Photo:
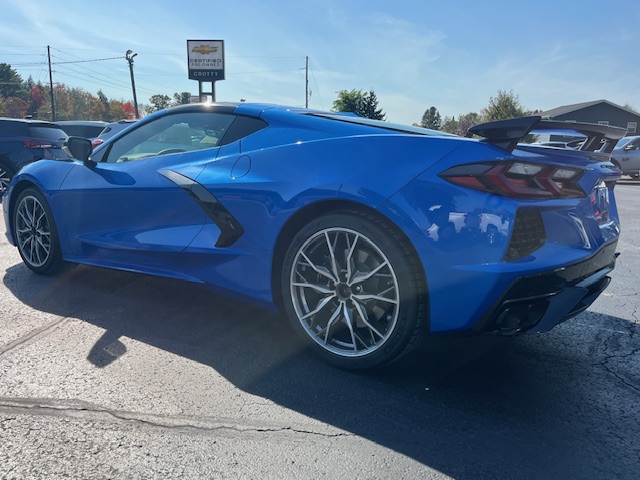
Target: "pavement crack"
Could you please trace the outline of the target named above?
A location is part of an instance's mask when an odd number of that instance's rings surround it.
[[[601,361],[594,364],[594,366],[599,366],[605,369],[610,374],[616,378],[623,384],[634,391],[640,393],[640,387],[635,383],[633,383],[624,378],[616,369],[612,368],[610,363],[616,360],[623,360],[640,355],[640,348],[634,348],[625,353],[612,353],[616,347],[612,346],[610,342],[614,339],[615,334],[611,334],[603,341],[604,351],[604,357]],[[626,333],[628,334],[629,340],[633,340],[636,333],[631,324],[629,325]],[[616,348],[620,349],[619,344]]]
[[[54,321],[33,330],[11,342],[5,345],[0,346],[0,356],[1,356],[25,344],[38,339],[47,335],[65,323],[70,317],[61,317]]]
[[[346,437],[354,435],[331,426],[319,425],[312,428],[300,425],[294,426],[290,425],[284,426],[273,423],[250,421],[243,419],[166,415],[114,410],[93,405],[87,402],[49,399],[36,399],[0,397],[0,412],[14,417],[18,415],[35,415],[59,417],[84,421],[98,421],[108,423],[119,423],[166,430],[190,434],[196,433],[205,434],[217,433],[238,434],[288,434],[310,435],[327,438]]]

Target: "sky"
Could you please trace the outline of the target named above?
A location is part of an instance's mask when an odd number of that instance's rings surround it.
[[[305,58],[309,57],[309,108],[330,110],[339,90],[373,90],[389,121],[408,124],[419,123],[425,110],[434,105],[443,117],[481,111],[500,90],[513,92],[526,110],[546,110],[565,105],[603,99],[640,110],[640,64],[637,60],[640,43],[640,2],[636,0],[540,0],[533,2],[508,0],[458,1],[406,0],[238,0],[222,1],[200,0],[109,0],[105,2],[66,0],[0,0],[0,63],[9,63],[24,78],[49,83],[46,46],[50,46],[54,81],[95,94],[101,89],[110,99],[133,100],[126,50],[135,51],[134,72],[138,103],[148,103],[150,95],[188,91],[197,96],[198,82],[187,78],[187,40],[224,40],[226,79],[216,83],[216,101],[275,103],[296,106],[305,106]]]

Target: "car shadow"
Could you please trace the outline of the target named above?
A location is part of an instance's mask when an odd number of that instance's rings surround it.
[[[60,276],[36,276],[20,264],[9,267],[3,278],[5,286],[22,302],[37,310],[80,319],[106,330],[103,336],[89,348],[88,361],[102,368],[128,353],[120,338],[131,338],[209,366],[240,389],[396,451],[456,479],[497,478],[598,478],[600,474],[610,478],[633,478],[628,451],[638,445],[639,419],[613,409],[603,417],[594,390],[612,387],[596,383],[591,377],[599,367],[590,346],[584,350],[568,348],[562,332],[516,339],[500,337],[440,338],[388,367],[369,373],[356,373],[332,368],[304,350],[283,316],[225,298],[183,282],[83,266],[69,267]],[[640,327],[612,317],[610,321],[632,330],[638,343]],[[600,345],[600,339],[582,337],[572,340]],[[637,399],[638,390],[627,393]]]

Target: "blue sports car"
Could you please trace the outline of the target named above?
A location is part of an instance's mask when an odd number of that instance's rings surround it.
[[[26,166],[13,179],[2,200],[8,239],[16,247],[28,268],[42,274],[55,272],[67,261],[182,279],[209,286],[223,292],[282,310],[308,346],[330,362],[343,368],[362,369],[384,365],[405,354],[430,335],[484,333],[514,334],[545,331],[586,309],[608,285],[620,229],[613,188],[621,173],[609,160],[609,152],[625,130],[606,126],[544,121],[534,116],[481,124],[469,130],[477,139],[365,119],[351,115],[259,104],[215,104],[184,105],[155,113],[91,151],[89,141],[72,136],[66,144],[74,159],[66,161],[44,160]],[[580,150],[559,149],[518,143],[526,134],[543,129],[576,131],[587,137]]]

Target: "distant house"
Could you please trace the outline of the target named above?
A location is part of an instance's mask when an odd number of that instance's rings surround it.
[[[627,129],[627,135],[640,135],[640,114],[628,109],[605,100],[593,101],[563,106],[539,113],[537,113],[545,119],[550,119],[560,121],[567,121],[582,122],[622,127]]]

